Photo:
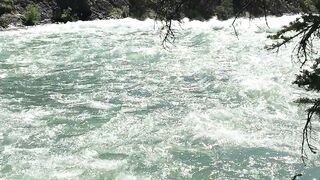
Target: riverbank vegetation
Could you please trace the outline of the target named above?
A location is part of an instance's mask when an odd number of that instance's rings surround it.
[[[265,2],[260,0],[200,0],[179,0],[173,1],[151,0],[67,0],[38,1],[30,0],[4,0],[0,2],[0,27],[6,27],[10,24],[17,26],[38,24],[35,22],[31,22],[25,21],[26,12],[30,12],[32,10],[33,13],[28,13],[29,19],[31,14],[34,19],[39,22],[46,23],[66,22],[70,21],[102,19],[131,17],[142,20],[148,18],[156,18],[160,7],[165,7],[170,3],[181,3],[178,19],[186,17],[193,20],[207,20],[215,16],[222,20],[224,20],[236,16],[242,16],[247,14],[245,13],[237,13],[240,12],[248,11],[251,16],[261,16],[265,13],[272,15],[280,16],[285,13],[298,13],[302,11],[305,6],[300,2],[304,0],[272,1]],[[35,10],[39,11],[40,17],[37,14]],[[31,5],[39,8],[30,8]],[[169,11],[170,6],[167,6]]]
[[[23,14],[23,24],[28,26],[33,25],[35,25],[39,23],[41,16],[39,6],[35,4],[29,4],[26,8],[26,9]]]

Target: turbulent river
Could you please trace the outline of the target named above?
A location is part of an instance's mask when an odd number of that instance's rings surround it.
[[[268,51],[264,47],[273,43],[265,37],[279,29],[298,16],[285,16],[280,18],[269,17],[269,29],[263,19],[250,20],[240,19],[235,23],[239,36],[238,40],[231,25],[232,20],[221,22],[214,19],[207,22],[187,21],[179,27],[176,43],[167,50],[162,48],[156,23],[151,20],[141,21],[130,19],[84,22],[36,26],[25,29],[12,30],[0,32],[0,179],[111,179],[122,180],[159,179],[289,179],[298,173],[303,173],[302,179],[320,178],[320,155],[310,155],[305,167],[302,162],[300,156],[302,129],[306,116],[303,109],[292,101],[307,93],[291,84],[300,66],[290,58],[294,43],[276,53]],[[314,124],[315,128],[320,124]]]

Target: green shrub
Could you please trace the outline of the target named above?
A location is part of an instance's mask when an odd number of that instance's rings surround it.
[[[26,9],[24,13],[23,14],[23,21],[24,25],[30,26],[31,25],[35,25],[40,22],[41,16],[40,9],[38,5],[34,4],[29,4]]]
[[[61,21],[65,23],[69,21],[73,21],[74,17],[73,19],[72,13],[72,9],[70,7],[68,8],[63,10],[62,14],[61,15]]]
[[[113,8],[109,14],[108,13],[109,17],[114,18],[121,18],[123,14],[124,13],[122,9],[118,8]]]

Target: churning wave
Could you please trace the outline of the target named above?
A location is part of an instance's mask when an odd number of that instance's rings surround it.
[[[295,73],[299,72],[299,65],[293,63],[290,57],[294,43],[276,53],[267,51],[264,47],[274,42],[265,38],[299,16],[268,17],[269,29],[263,19],[249,20],[241,17],[235,24],[239,37],[235,35],[234,29],[231,25],[233,20],[221,21],[214,19],[204,22],[184,20],[183,24],[174,25],[178,31],[175,44],[168,50],[163,49],[159,35],[160,23],[152,20],[139,21],[130,18],[118,20],[104,20],[85,22],[72,22],[65,24],[52,24],[0,32],[0,178],[11,179],[220,179],[287,179],[298,173],[303,173],[306,179],[320,177],[319,167],[320,163],[319,155],[311,156],[307,167],[303,166],[300,156],[301,131],[305,116],[302,108],[292,102],[306,92],[291,84]]]

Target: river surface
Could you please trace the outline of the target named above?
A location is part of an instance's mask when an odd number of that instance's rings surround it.
[[[285,16],[278,18],[268,17],[269,29],[263,19],[248,20],[240,18],[236,23],[236,29],[239,35],[238,40],[231,25],[232,20],[221,22],[214,19],[207,22],[187,21],[179,27],[176,43],[167,50],[163,49],[157,28],[160,25],[151,20],[141,21],[132,19],[80,22],[39,26],[0,32],[0,179],[107,179],[126,180],[161,179],[179,180],[184,179],[204,180],[212,179],[289,179],[297,173],[303,173],[302,179],[320,179],[320,155],[310,155],[305,167],[302,162],[300,156],[302,129],[306,116],[303,108],[292,102],[306,92],[291,84],[300,66],[290,58],[294,43],[282,49],[277,53],[266,51],[265,46],[273,42],[265,37],[279,29],[298,16]],[[319,129],[319,123],[313,126]]]

